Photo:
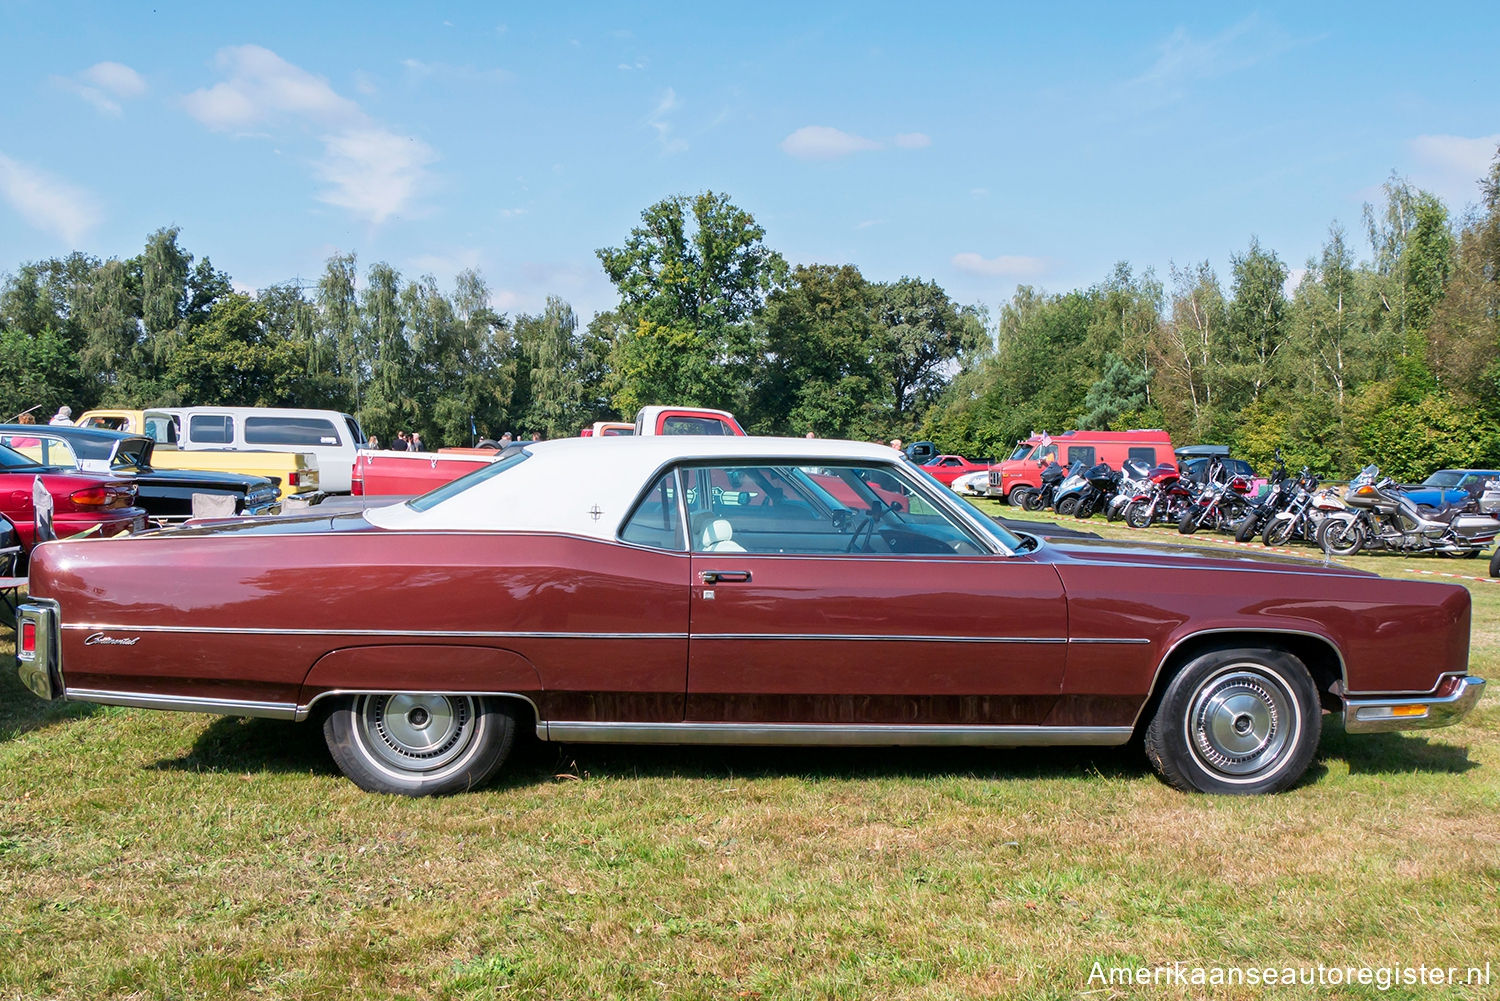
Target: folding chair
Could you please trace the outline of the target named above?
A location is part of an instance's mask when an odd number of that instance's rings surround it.
[[[14,575],[15,566],[21,551],[19,546],[0,548],[0,604],[9,612],[8,623],[14,628],[19,594],[19,590],[27,585],[28,577]]]

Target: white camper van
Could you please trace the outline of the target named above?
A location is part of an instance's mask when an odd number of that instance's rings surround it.
[[[178,418],[178,446],[183,449],[228,449],[310,453],[316,455],[321,489],[328,493],[350,493],[351,475],[357,450],[366,444],[366,437],[357,420],[349,414],[328,410],[285,408],[211,407],[157,408]]]

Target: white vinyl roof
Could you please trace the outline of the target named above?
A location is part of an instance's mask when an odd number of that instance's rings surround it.
[[[720,459],[732,463],[760,460],[789,460],[802,466],[837,460],[876,461],[884,465],[901,459],[901,452],[883,445],[841,440],[795,438],[696,436],[622,436],[599,438],[572,438],[526,444],[531,457],[422,512],[402,504],[365,510],[365,517],[378,528],[397,529],[550,531],[612,539],[640,493],[663,467],[678,459]]]

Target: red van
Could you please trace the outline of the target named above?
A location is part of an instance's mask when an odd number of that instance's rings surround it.
[[[1020,443],[1008,458],[989,467],[989,496],[1002,498],[1013,503],[1012,496],[1017,489],[1035,490],[1041,487],[1042,461],[1060,462],[1072,468],[1085,468],[1104,461],[1118,471],[1126,459],[1139,459],[1149,466],[1175,461],[1169,433],[1156,429],[1139,429],[1119,432],[1074,430],[1056,436],[1036,435]]]

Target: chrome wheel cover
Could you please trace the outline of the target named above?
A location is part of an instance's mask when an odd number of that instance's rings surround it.
[[[1230,666],[1204,681],[1192,695],[1185,721],[1188,745],[1194,758],[1207,770],[1227,782],[1259,781],[1281,769],[1289,759],[1302,725],[1300,708],[1294,695],[1280,678],[1250,663]]]
[[[437,772],[462,757],[473,746],[479,727],[476,702],[473,697],[433,694],[380,694],[360,696],[355,705],[356,729],[359,741],[368,752],[371,763],[401,775]]]

